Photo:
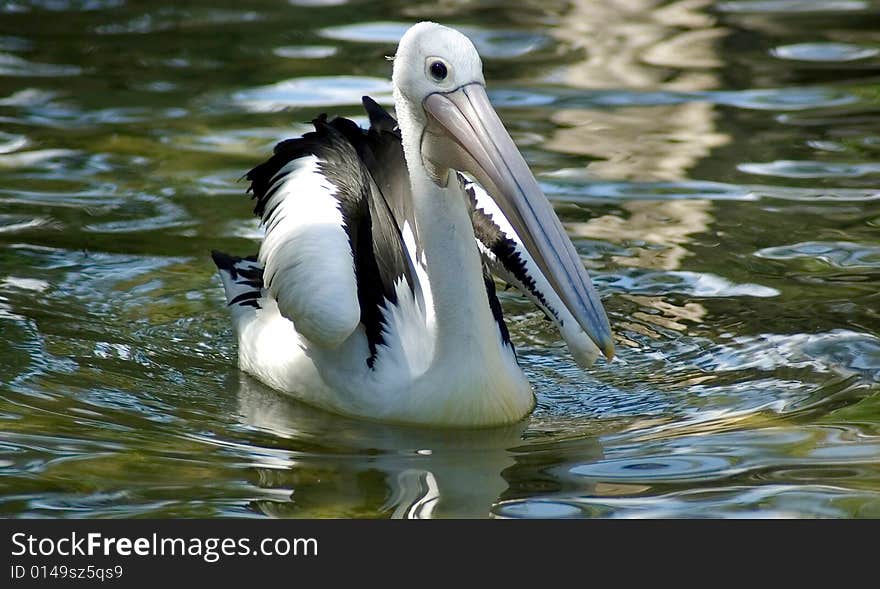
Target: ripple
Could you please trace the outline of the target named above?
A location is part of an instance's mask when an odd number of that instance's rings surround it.
[[[251,158],[253,154],[271,150],[275,144],[287,138],[300,135],[312,129],[309,125],[294,125],[288,128],[257,128],[235,129],[199,135],[184,134],[167,138],[168,142],[173,144],[176,148],[213,153],[232,154],[244,156]]]
[[[82,155],[82,153],[74,150],[64,149],[44,149],[38,150],[19,152],[13,155],[7,155],[0,160],[0,168],[14,169],[15,168],[31,168],[38,167],[46,169],[58,169],[63,168],[67,160]]]
[[[150,81],[133,84],[132,87],[137,90],[142,90],[147,92],[160,93],[169,93],[177,90],[179,87],[176,83],[159,80]]]
[[[315,7],[338,6],[347,4],[349,0],[288,0],[289,4],[301,7]]]
[[[523,499],[500,502],[493,507],[492,512],[496,517],[511,518],[534,518],[539,519],[585,517],[599,517],[611,515],[612,509],[597,507],[591,510],[570,502],[555,501],[546,499]]]
[[[491,103],[498,108],[526,108],[539,107],[549,105],[558,105],[557,98],[548,93],[540,93],[532,91],[526,91],[515,89],[496,89],[488,90]]]
[[[847,147],[843,144],[835,141],[819,140],[812,139],[807,141],[808,146],[819,151],[824,151],[834,153],[846,152]]]
[[[145,34],[176,30],[183,30],[221,25],[236,24],[259,21],[263,18],[259,13],[251,11],[219,10],[214,9],[208,10],[189,11],[169,8],[158,9],[154,14],[145,14],[131,19],[125,22],[98,25],[94,29],[95,33],[102,35]]]
[[[0,214],[0,234],[21,231],[31,230],[43,227],[48,227],[53,224],[48,218],[32,216],[25,217],[12,215]]]
[[[26,136],[22,135],[9,133],[0,130],[0,154],[7,154],[21,149],[27,146],[29,142]]]
[[[565,168],[554,171],[540,174],[541,186],[547,196],[558,196],[567,201],[581,201],[610,200],[617,202],[624,200],[755,200],[756,197],[748,187],[731,184],[693,180],[686,180],[675,182],[609,182],[592,178],[586,168]]]
[[[548,36],[523,31],[488,29],[454,25],[456,29],[470,38],[483,58],[496,59],[511,59],[521,57],[547,46],[552,42]],[[370,22],[331,27],[320,30],[319,34],[326,38],[353,42],[370,43],[396,44],[412,23],[392,22]]]
[[[0,170],[5,168],[18,170],[15,175],[21,179],[57,181],[66,183],[83,182],[116,172],[121,169],[143,170],[149,161],[139,156],[126,156],[110,153],[87,153],[64,149],[47,149],[21,152],[0,158]],[[105,187],[112,190],[112,184]]]
[[[880,266],[880,246],[874,246],[851,242],[829,242],[813,241],[766,248],[757,251],[755,255],[763,258],[784,260],[804,258],[818,259],[839,268],[870,267],[876,268]]]
[[[7,287],[38,292],[43,292],[49,288],[49,283],[44,280],[38,279],[17,277],[11,275],[4,278],[0,282],[0,288]]]
[[[17,91],[10,95],[0,99],[0,106],[25,107],[30,107],[38,105],[43,106],[48,104],[59,95],[55,92],[53,92],[31,88],[25,88]]]
[[[859,60],[874,57],[880,54],[880,49],[844,43],[832,43],[805,43],[780,46],[771,50],[771,55],[784,59],[817,62],[843,62]]]
[[[0,53],[0,76],[31,77],[58,77],[75,76],[82,73],[82,68],[72,65],[51,64],[31,62],[19,57],[5,53]]]
[[[823,365],[846,374],[857,374],[876,382],[880,382],[880,338],[871,335],[858,333],[845,330],[838,330],[823,337],[815,337],[809,340],[803,347],[804,353]]]
[[[53,100],[56,95],[31,89],[27,89],[0,100],[0,106],[13,106],[21,109],[21,115],[4,120],[20,125],[25,125],[68,129],[73,128],[84,128],[96,125],[112,125],[181,118],[189,114],[186,109],[175,107],[161,109],[133,106],[121,106],[90,110],[84,110],[76,105]]]
[[[258,242],[264,238],[265,232],[261,225],[261,221],[255,218],[241,221],[237,220],[227,224],[221,234],[225,236],[234,236]]]
[[[590,203],[598,201],[645,200],[729,200],[756,201],[764,198],[794,201],[871,201],[880,199],[880,190],[874,189],[839,188],[819,188],[755,185],[741,185],[693,180],[686,180],[675,182],[610,182],[593,177],[588,168],[563,169],[539,174],[541,189],[549,196],[561,201]]]
[[[411,25],[410,23],[388,22],[371,22],[329,27],[317,31],[319,35],[326,38],[353,42],[368,43],[397,43]]]
[[[837,329],[825,333],[811,334],[763,334],[759,336],[734,338],[734,343],[721,345],[705,351],[694,362],[702,371],[717,372],[757,369],[765,371],[796,368],[811,368],[817,372],[838,374],[843,376],[860,375],[876,382],[880,376],[880,339],[872,335],[844,329]]]
[[[763,478],[774,481],[784,483],[810,483],[816,480],[857,479],[865,474],[864,469],[852,467],[838,466],[828,466],[830,467],[802,465],[789,468],[777,468],[766,474]]]
[[[601,107],[642,106],[658,106],[702,102],[708,102],[748,110],[771,111],[798,111],[810,109],[837,107],[857,103],[860,99],[854,94],[841,90],[823,87],[795,87],[730,91],[705,91],[685,92],[663,91],[579,90],[562,87],[536,87],[526,90],[515,88],[494,88],[489,94],[494,104],[499,107],[522,107],[531,108],[549,106],[556,108],[587,109]]]
[[[720,104],[751,110],[798,111],[807,109],[828,108],[852,104],[858,101],[858,96],[839,90],[821,87],[790,87],[786,88],[734,91],[730,92],[705,92],[704,96]]]
[[[33,42],[28,39],[21,37],[10,36],[4,35],[0,35],[0,51],[4,51],[21,52],[31,50],[34,46]]]
[[[47,190],[35,191],[15,190],[0,188],[0,203],[28,204],[32,206],[45,207],[58,207],[88,210],[94,210],[94,207],[124,207],[126,200],[124,195],[118,193],[114,185],[94,187],[80,191],[51,191]],[[55,227],[47,221],[48,230]]]
[[[692,97],[686,93],[658,91],[651,92],[637,91],[572,89],[564,87],[538,87],[529,89],[493,87],[489,92],[492,103],[499,107],[529,107],[552,106],[556,108],[571,108],[575,109],[592,108],[603,106],[655,106],[685,103]]]
[[[773,162],[763,163],[741,163],[736,166],[740,171],[752,174],[790,178],[849,178],[860,177],[871,174],[880,173],[880,163],[839,163],[801,160],[797,161],[789,160],[778,160]]]
[[[222,194],[237,195],[241,196],[244,189],[241,183],[242,181],[242,170],[237,168],[233,170],[217,171],[219,172],[198,177],[194,188],[201,193],[208,195],[217,195]]]
[[[869,8],[868,2],[861,0],[737,0],[735,1],[722,2],[717,5],[717,9],[723,12],[734,13],[800,13],[861,11]]]
[[[795,201],[819,202],[823,201],[840,202],[863,202],[880,200],[880,190],[874,189],[830,188],[808,188],[777,186],[764,186],[754,185],[749,188],[756,198],[764,198]]]
[[[95,233],[131,233],[163,229],[184,227],[194,223],[184,208],[165,199],[143,195],[139,195],[126,199],[126,216],[133,214],[133,218],[121,220],[117,218],[111,221],[99,222],[86,224],[81,228],[85,231]]]
[[[739,297],[743,296],[764,298],[777,296],[781,293],[774,288],[750,283],[735,284],[716,274],[685,271],[653,271],[641,269],[631,269],[625,272],[612,275],[594,275],[594,281],[609,289],[632,294],[658,294],[679,293],[699,297]]]
[[[688,454],[688,455],[640,457],[604,460],[593,463],[580,465],[571,468],[570,473],[580,477],[602,480],[636,482],[658,482],[717,478],[731,473],[733,465],[730,459],[718,456]]]
[[[57,12],[69,12],[76,11],[87,12],[103,10],[120,7],[124,5],[126,0],[31,0],[25,4],[17,3],[3,3],[7,5],[15,6],[18,10],[29,11],[35,8],[48,11]],[[4,12],[1,7],[0,12]]]
[[[584,514],[598,513],[620,518],[775,518],[818,517],[835,518],[858,517],[876,517],[880,510],[880,494],[869,490],[865,491],[818,484],[765,484],[757,486],[733,485],[723,487],[697,488],[641,497],[571,497],[567,504],[580,506]]]
[[[331,46],[313,45],[307,46],[284,46],[273,49],[273,54],[283,58],[296,59],[321,59],[333,56],[337,53],[337,48]]]
[[[275,84],[237,92],[231,96],[233,102],[252,112],[273,112],[289,107],[318,107],[360,104],[362,96],[368,95],[379,102],[389,103],[393,102],[390,83],[387,79],[357,76],[325,76],[290,79]]]

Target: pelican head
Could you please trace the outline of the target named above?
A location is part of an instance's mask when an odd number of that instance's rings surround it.
[[[458,31],[430,22],[422,22],[410,28],[401,40],[395,57],[392,79],[397,110],[409,165],[413,167],[413,154],[419,154],[422,169],[437,186],[446,186],[452,170],[469,173],[483,186],[496,202],[563,303],[593,343],[610,360],[615,352],[608,319],[577,252],[520,153],[487,98],[480,57],[471,41]]]

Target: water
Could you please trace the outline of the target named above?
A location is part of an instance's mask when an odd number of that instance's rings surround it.
[[[880,2],[873,0],[478,2],[187,2],[137,2],[122,0],[14,0],[0,4],[0,515],[8,517],[880,517]],[[483,54],[492,98],[564,221],[596,282],[615,328],[619,359],[586,372],[577,369],[538,312],[510,292],[502,300],[521,362],[538,391],[539,407],[527,421],[509,428],[455,432],[395,427],[334,416],[294,402],[239,373],[223,295],[207,251],[254,252],[259,234],[240,178],[283,138],[298,134],[324,109],[365,120],[357,104],[364,93],[390,104],[389,61],[402,29],[423,17],[454,24],[472,36]]]

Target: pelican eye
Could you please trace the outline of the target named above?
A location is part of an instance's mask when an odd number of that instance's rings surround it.
[[[442,81],[447,77],[448,73],[446,64],[438,60],[439,61],[434,61],[430,64],[429,68],[431,76],[437,81]]]

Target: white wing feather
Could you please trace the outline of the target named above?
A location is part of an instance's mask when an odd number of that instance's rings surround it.
[[[273,213],[265,220],[266,234],[257,257],[264,267],[264,278],[268,292],[277,303],[279,312],[294,323],[296,331],[310,342],[325,348],[335,348],[348,338],[360,323],[360,311],[352,251],[334,186],[320,173],[318,157],[312,155],[291,160],[276,176],[278,185],[265,206]]]
[[[534,292],[499,260],[495,253],[477,238],[477,244],[484,259],[488,263],[493,274],[515,286],[547,314],[556,325],[576,362],[583,367],[590,367],[600,354],[599,349],[582,329],[563,303],[523,244],[520,238],[495,202],[481,186],[469,180],[465,180],[465,186],[473,190],[477,208],[482,210],[506,237],[513,242],[515,251],[522,261],[525,272],[534,281]]]

